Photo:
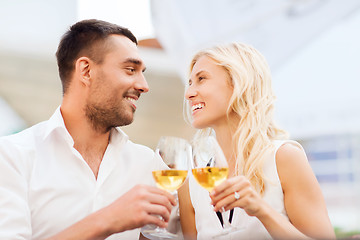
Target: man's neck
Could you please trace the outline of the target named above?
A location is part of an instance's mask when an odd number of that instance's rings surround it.
[[[83,136],[81,136],[81,141],[80,139],[74,140],[74,148],[80,153],[91,169],[93,171],[95,178],[97,178],[99,169],[101,163],[109,142],[109,138],[110,136],[109,131],[107,134],[103,134],[99,135],[95,134],[87,134]],[[87,136],[87,139],[84,138]]]
[[[61,111],[64,121],[66,127],[69,133],[72,137],[74,142],[74,148],[80,153],[83,158],[87,163],[93,172],[96,178],[97,178],[98,173],[101,162],[106,150],[109,143],[110,131],[102,131],[96,130],[86,118],[84,115],[77,114],[73,114],[65,109],[61,109]]]

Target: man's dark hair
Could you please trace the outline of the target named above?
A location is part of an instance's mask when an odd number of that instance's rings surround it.
[[[75,61],[80,57],[84,56],[88,57],[97,63],[101,63],[105,54],[109,48],[106,41],[109,36],[113,34],[122,35],[128,38],[137,45],[137,39],[128,29],[102,20],[91,19],[81,21],[74,24],[70,28],[62,37],[57,50],[56,55],[58,66],[60,79],[61,79],[64,94],[69,87],[71,75],[74,69]]]

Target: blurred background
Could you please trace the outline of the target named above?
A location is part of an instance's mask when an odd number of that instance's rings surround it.
[[[91,18],[106,20],[129,28],[138,37],[140,52],[147,66],[145,74],[151,91],[141,97],[134,123],[123,128],[133,141],[154,148],[161,135],[172,135],[191,139],[194,131],[183,119],[183,97],[189,59],[196,50],[218,43],[240,41],[253,45],[266,57],[272,69],[274,90],[277,96],[276,107],[276,118],[279,125],[289,131],[291,138],[303,143],[311,165],[319,181],[327,203],[330,218],[339,239],[360,232],[360,93],[360,0],[171,0],[99,0],[0,0],[0,136],[14,133],[49,118],[61,103],[62,93],[55,57],[57,45],[63,33],[76,21]]]

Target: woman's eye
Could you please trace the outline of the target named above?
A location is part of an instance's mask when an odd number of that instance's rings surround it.
[[[199,77],[198,80],[201,81],[205,78],[203,77]]]

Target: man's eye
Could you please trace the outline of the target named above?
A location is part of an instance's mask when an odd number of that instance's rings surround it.
[[[132,73],[136,71],[135,70],[134,68],[127,68],[125,69]]]

